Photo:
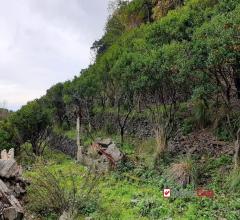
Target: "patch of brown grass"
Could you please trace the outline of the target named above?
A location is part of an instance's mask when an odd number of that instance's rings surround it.
[[[196,173],[192,162],[190,161],[185,161],[177,163],[172,164],[172,165],[169,172],[170,172],[170,178],[176,182],[183,186],[185,186],[189,184],[194,183],[196,179]]]

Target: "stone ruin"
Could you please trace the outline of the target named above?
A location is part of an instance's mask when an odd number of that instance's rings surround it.
[[[14,149],[10,149],[8,152],[5,150],[1,151],[0,168],[0,219],[13,220],[19,220],[23,219],[24,211],[21,202],[26,192],[26,187],[27,183],[26,182],[21,176],[22,172],[22,168],[17,163],[14,158]]]
[[[87,149],[86,150],[83,146],[78,147],[77,157],[77,161],[82,164],[86,166],[90,167],[97,171],[102,172],[106,172],[116,167],[117,163],[118,163],[122,160],[123,156],[123,154],[119,149],[115,143],[109,138],[107,139],[98,139]]]

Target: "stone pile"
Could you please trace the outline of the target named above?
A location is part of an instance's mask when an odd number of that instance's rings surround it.
[[[200,158],[205,155],[208,155],[212,157],[219,157],[222,155],[228,155],[233,156],[234,152],[234,147],[233,143],[226,142],[222,141],[219,141],[210,131],[206,130],[200,130],[202,131],[193,132],[185,136],[184,136],[180,133],[177,135],[175,137],[169,144],[169,150],[171,154],[175,155],[186,154],[195,155],[196,157],[200,157]]]
[[[14,149],[10,149],[8,153],[5,149],[1,152],[0,167],[0,219],[16,220],[20,220],[23,219],[24,211],[22,206],[20,202],[23,198],[26,192],[26,187],[27,183],[26,182],[21,176],[22,172],[22,168],[17,163],[14,158]]]
[[[103,172],[105,172],[112,168],[114,168],[117,164],[117,163],[121,161],[123,157],[123,153],[122,153],[114,142],[109,138],[107,139],[97,139],[88,149],[84,150],[84,147],[79,147],[78,149],[77,156],[77,160],[84,165],[91,167],[98,171]]]

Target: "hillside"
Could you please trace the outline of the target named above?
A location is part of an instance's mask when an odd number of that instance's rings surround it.
[[[71,81],[56,84],[48,90],[45,96],[30,102],[17,111],[5,117],[0,117],[0,150],[14,148],[20,162],[24,168],[24,176],[31,181],[25,203],[27,216],[31,219],[57,219],[64,213],[66,219],[200,219],[235,220],[239,219],[240,165],[240,16],[240,0],[142,0],[122,1],[112,1],[110,15],[105,27],[105,32],[101,39],[96,39],[91,48],[95,55],[95,61]],[[118,161],[113,161],[105,147],[99,147],[99,139],[110,138],[124,156]],[[109,167],[108,172],[99,172],[98,165],[91,161],[100,161],[104,155]],[[79,160],[79,153],[86,154],[90,159],[90,164]],[[172,198],[163,198],[163,189],[172,189]]]

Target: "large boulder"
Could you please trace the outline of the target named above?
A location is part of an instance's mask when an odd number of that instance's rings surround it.
[[[112,145],[109,145],[105,152],[112,157],[115,162],[116,162],[120,161],[123,157],[123,155],[119,149],[115,144],[110,144]]]
[[[88,167],[90,167],[99,172],[103,172],[104,173],[111,169],[116,167],[117,163],[123,158],[123,154],[110,138],[104,139],[99,139],[99,138],[85,151],[83,151],[83,147],[78,148],[77,159],[80,163]]]

